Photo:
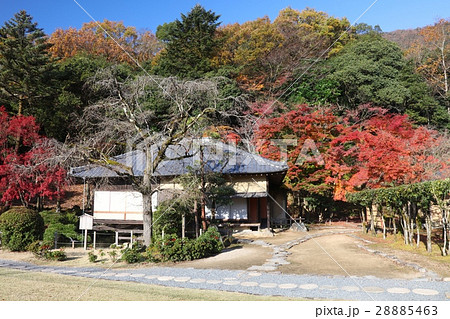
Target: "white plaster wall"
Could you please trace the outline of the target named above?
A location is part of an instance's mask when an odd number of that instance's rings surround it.
[[[247,198],[233,198],[233,205],[221,206],[216,209],[216,219],[248,219],[247,210]],[[210,208],[206,207],[206,213],[207,217],[211,217],[211,213]]]
[[[123,192],[119,191],[94,191],[94,218],[101,219],[135,220],[142,220],[143,206],[143,198],[141,193],[127,191]]]

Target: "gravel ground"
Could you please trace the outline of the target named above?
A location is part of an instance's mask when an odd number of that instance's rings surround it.
[[[239,292],[260,295],[269,295],[318,299],[349,300],[374,300],[378,301],[393,300],[414,300],[427,301],[450,300],[450,282],[420,279],[414,280],[384,279],[372,277],[350,277],[303,275],[287,275],[274,272],[265,272],[233,270],[155,267],[123,270],[111,270],[95,268],[78,268],[39,266],[28,263],[12,261],[0,259],[0,267],[4,267],[39,272],[45,272],[110,280],[139,282],[164,286]]]

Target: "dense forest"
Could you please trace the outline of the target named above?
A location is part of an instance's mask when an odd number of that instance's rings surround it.
[[[25,205],[40,198],[60,196],[66,183],[64,172],[76,159],[101,161],[125,151],[124,144],[130,132],[146,132],[149,137],[170,136],[170,142],[181,136],[206,136],[231,141],[274,160],[279,160],[286,149],[289,169],[284,183],[293,195],[292,209],[336,211],[346,194],[365,189],[397,186],[449,177],[450,139],[446,132],[450,127],[449,69],[450,65],[450,20],[441,20],[432,25],[410,32],[385,34],[379,27],[362,23],[352,27],[346,18],[337,18],[316,10],[285,8],[272,22],[267,16],[240,24],[221,25],[219,14],[197,5],[178,19],[159,26],[155,32],[141,31],[117,21],[89,22],[78,28],[59,29],[47,35],[26,11],[19,12],[0,28],[0,83],[1,127],[0,190],[3,202],[20,199]],[[274,140],[295,140],[289,145],[277,145]],[[77,152],[66,151],[78,145]]]

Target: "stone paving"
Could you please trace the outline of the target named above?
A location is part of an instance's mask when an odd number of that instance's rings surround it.
[[[111,270],[95,268],[74,268],[38,266],[26,263],[6,260],[0,260],[0,266],[21,271],[48,272],[64,275],[108,280],[138,282],[174,287],[181,287],[199,289],[210,289],[262,295],[272,295],[301,298],[314,299],[365,300],[450,300],[450,282],[442,280],[402,280],[382,279],[371,277],[355,277],[296,275],[286,275],[272,272],[252,271],[238,271],[210,269],[177,268],[161,267],[121,270]]]

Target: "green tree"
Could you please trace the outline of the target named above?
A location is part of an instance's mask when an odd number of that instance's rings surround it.
[[[378,33],[378,34],[382,33],[382,30],[379,25],[372,26],[365,23],[359,23],[354,26],[354,27],[356,34],[362,35],[365,34],[374,33]]]
[[[343,93],[342,102],[352,108],[364,103],[371,102],[380,105],[392,108],[403,106],[406,97],[408,93],[406,89],[399,79],[406,62],[399,47],[393,43],[371,34],[372,35],[363,36],[345,48],[341,54],[335,58],[330,60],[331,68],[330,78],[339,82],[341,88]]]
[[[55,94],[46,100],[48,107],[42,108],[35,110],[35,115],[37,119],[42,125],[45,131],[46,136],[55,138],[63,142],[68,134],[73,135],[79,129],[71,124],[75,115],[80,115],[85,107],[91,102],[102,98],[101,92],[91,92],[86,89],[86,85],[89,80],[97,71],[110,65],[104,57],[80,54],[68,58],[56,64],[54,72],[54,77],[57,81],[57,86]],[[126,68],[125,64],[121,65]]]
[[[4,26],[0,28],[0,96],[6,100],[11,101],[9,106],[16,110],[17,114],[27,113],[30,114],[29,110],[39,104],[42,99],[52,94],[51,83],[51,73],[53,66],[48,50],[50,45],[46,42],[45,33],[32,21],[32,17],[24,11],[20,11],[10,20],[5,22]]]
[[[416,74],[412,65],[405,59],[401,50],[396,44],[383,38],[378,34],[373,32],[360,36],[357,40],[350,44],[337,56],[327,61],[326,66],[329,73],[326,78],[338,84],[337,90],[342,93],[337,101],[348,108],[355,108],[359,105],[369,103],[387,108],[394,112],[407,113],[419,124],[433,124],[439,127],[445,127],[449,122],[442,113],[442,108],[432,95],[424,80]]]
[[[221,17],[210,11],[206,11],[201,5],[196,5],[187,15],[181,14],[181,21],[177,19],[173,22],[158,26],[156,34],[157,38],[165,43],[165,48],[162,52],[156,67],[156,72],[162,75],[174,75],[185,78],[200,78],[207,72],[213,70],[211,61],[218,46],[219,42],[215,36],[216,30],[220,23],[216,21]]]

